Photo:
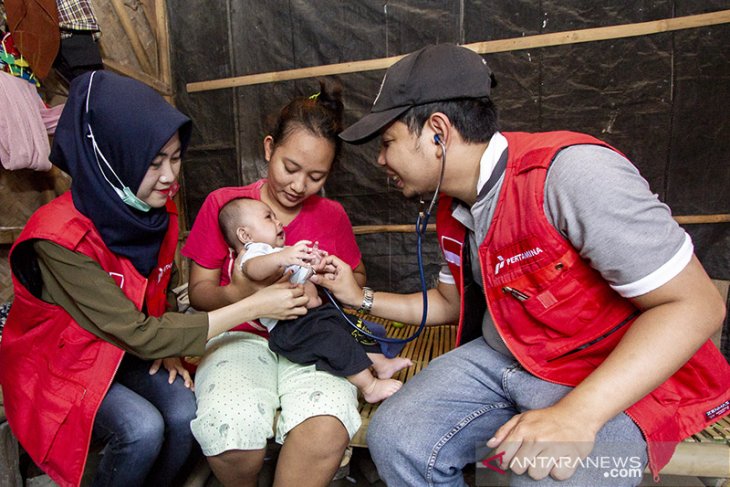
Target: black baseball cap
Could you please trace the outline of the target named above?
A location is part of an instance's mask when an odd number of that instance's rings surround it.
[[[492,72],[481,55],[467,48],[453,44],[440,44],[425,47],[404,57],[388,68],[384,76],[377,96],[369,113],[339,134],[344,141],[354,143],[366,141],[413,106],[439,101],[469,98],[482,98],[490,95],[492,86],[496,85]]]

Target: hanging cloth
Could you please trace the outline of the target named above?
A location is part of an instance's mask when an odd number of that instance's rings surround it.
[[[58,13],[55,0],[4,0],[7,16],[8,27],[13,36],[17,48],[30,65],[37,78],[44,79],[48,74],[59,49],[60,41],[60,31],[58,23]]]
[[[57,73],[68,83],[85,72],[104,69],[97,41],[100,35],[98,23],[90,0],[56,0],[58,10],[61,41],[59,52],[53,65]]]
[[[54,63],[54,67],[57,73],[69,83],[76,77],[88,71],[92,71],[104,69],[97,41],[94,40],[94,34],[90,32],[82,32],[78,31],[67,37],[62,38],[58,55]]]
[[[50,147],[47,133],[53,133],[64,105],[48,108],[42,101],[33,85],[22,79],[10,75],[4,72],[0,72],[0,140],[0,162],[5,169],[13,170],[27,168],[40,171],[46,171],[52,168],[49,159]]]
[[[0,70],[17,77],[23,78],[29,82],[34,84],[34,86],[39,87],[40,83],[27,62],[16,48],[12,36],[11,32],[6,32],[0,40]]]
[[[56,0],[59,24],[62,38],[70,36],[70,32],[63,31],[80,31],[99,32],[99,27],[90,0]]]

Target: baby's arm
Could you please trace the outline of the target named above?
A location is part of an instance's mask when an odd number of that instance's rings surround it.
[[[311,257],[311,250],[308,245],[312,243],[306,240],[302,240],[291,246],[286,247],[279,251],[270,253],[265,255],[259,255],[247,259],[244,253],[242,264],[242,270],[245,276],[254,281],[262,281],[281,274],[284,268],[291,265],[295,265],[302,266],[306,265]]]
[[[276,252],[265,255],[256,256],[242,262],[241,269],[244,275],[249,279],[255,281],[264,281],[282,272],[280,252]]]

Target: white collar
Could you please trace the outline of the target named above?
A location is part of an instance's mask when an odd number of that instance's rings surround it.
[[[491,176],[493,171],[504,151],[508,148],[508,144],[507,140],[500,132],[496,132],[491,138],[486,149],[481,158],[480,163],[480,171],[476,189],[476,194],[480,194],[482,189]]]

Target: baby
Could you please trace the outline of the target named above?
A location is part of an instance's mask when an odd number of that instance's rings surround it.
[[[317,264],[327,253],[317,248],[317,242],[302,240],[291,246],[284,246],[285,233],[273,210],[265,203],[258,200],[240,198],[230,201],[219,212],[219,225],[228,244],[239,256],[239,265],[246,279],[257,282],[270,282],[288,273],[291,282],[304,285],[310,311],[304,316],[293,320],[279,321],[265,318],[259,321],[269,330],[269,348],[293,362],[305,365],[314,364],[317,368],[345,378],[357,387],[367,402],[374,403],[384,400],[401,388],[402,382],[391,378],[395,373],[413,364],[408,358],[388,358],[382,354],[377,343],[373,341],[357,341],[358,334],[332,304],[323,304],[314,284],[308,280]]]

